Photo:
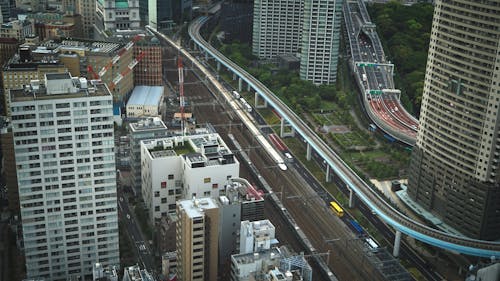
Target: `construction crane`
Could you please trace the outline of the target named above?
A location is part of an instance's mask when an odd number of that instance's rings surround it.
[[[129,63],[126,69],[117,75],[108,86],[109,90],[112,91],[116,86],[136,65],[145,57],[146,53],[145,51],[140,51],[140,52],[137,57],[132,60],[133,61]]]
[[[179,54],[178,59],[178,65],[179,85],[179,97],[180,103],[181,123],[181,130],[183,137],[185,134],[185,125],[184,104],[184,80],[183,69],[182,58]]]
[[[98,80],[100,80],[100,77],[96,74],[91,65],[87,65],[87,72],[91,74],[92,74],[93,78],[93,79]]]
[[[140,34],[133,37],[132,40],[127,43],[123,48],[119,50],[117,55],[116,55],[103,67],[101,69],[98,73],[99,77],[103,77],[108,70],[110,68],[119,61],[122,55],[127,51],[131,49],[136,42],[144,38],[144,34]]]

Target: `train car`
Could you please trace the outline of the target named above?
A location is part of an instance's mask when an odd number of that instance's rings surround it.
[[[341,217],[345,214],[344,213],[343,209],[339,206],[337,202],[333,201],[330,202],[330,207],[333,212],[339,217]]]
[[[241,96],[240,95],[237,91],[232,91],[232,94],[235,99],[240,99]]]
[[[244,105],[247,112],[251,113],[252,112],[252,108],[248,103],[244,103],[246,104]]]
[[[356,232],[358,236],[360,236],[364,234],[364,230],[363,229],[355,220],[351,219],[350,218],[349,222],[353,228]]]
[[[269,138],[280,151],[286,151],[287,149],[286,145],[283,142],[277,135],[273,133],[274,134],[268,134]]]
[[[372,238],[366,238],[365,241],[366,246],[372,250],[377,250],[379,246],[378,245]]]

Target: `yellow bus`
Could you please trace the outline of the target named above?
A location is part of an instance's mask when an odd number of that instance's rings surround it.
[[[343,210],[336,202],[332,201],[330,202],[330,206],[332,210],[338,217],[342,217],[344,215],[344,211]]]

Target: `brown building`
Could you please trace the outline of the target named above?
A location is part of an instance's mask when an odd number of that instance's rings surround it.
[[[148,36],[142,40],[136,43],[133,49],[134,53],[134,57],[137,57],[141,51],[146,53],[145,57],[140,61],[134,69],[134,81],[135,85],[155,86],[159,86],[163,85],[162,76],[162,48],[157,38]]]
[[[217,281],[219,221],[219,209],[217,204],[212,198],[203,198],[201,199],[183,200],[177,201],[177,215],[178,219],[176,223],[176,242],[177,264],[177,272],[179,280],[184,281]]]
[[[17,39],[13,38],[0,38],[0,65],[2,65],[10,59],[16,52],[19,46],[19,42]]]
[[[32,58],[31,51],[27,48],[22,48],[19,53],[13,56],[3,68],[1,76],[2,78],[4,107],[4,111],[5,115],[10,116],[10,104],[7,96],[8,90],[21,88],[25,85],[29,85],[31,80],[37,80],[44,81],[44,74],[49,73],[62,73],[66,72],[66,67],[57,60],[51,60],[33,61]]]
[[[5,179],[5,183],[7,188],[7,198],[9,202],[8,209],[15,213],[19,213],[19,198],[17,178],[15,157],[14,152],[14,146],[12,130],[11,125],[6,122],[5,118],[0,119],[0,141],[2,152],[3,159],[2,160],[2,167],[1,176]]]

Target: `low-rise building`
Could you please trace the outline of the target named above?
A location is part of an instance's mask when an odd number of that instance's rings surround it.
[[[161,112],[160,108],[163,103],[164,87],[162,86],[136,86],[133,91],[127,103],[126,107],[126,111],[127,117],[131,118],[135,118],[154,117],[161,116]]]
[[[139,265],[135,265],[133,266],[125,267],[124,270],[124,274],[122,280],[123,281],[155,281],[154,277],[145,269],[140,269]]]
[[[104,266],[100,263],[95,263],[93,267],[93,281],[118,281],[118,270],[116,266]]]
[[[292,252],[285,246],[281,246],[261,251],[234,255],[231,256],[232,263],[231,276],[231,281],[292,281],[297,280],[312,281],[312,269],[303,255],[298,255]]]
[[[31,35],[35,33],[34,25],[31,20],[16,20],[1,24],[0,29],[0,38],[14,38],[23,43],[25,37]]]

